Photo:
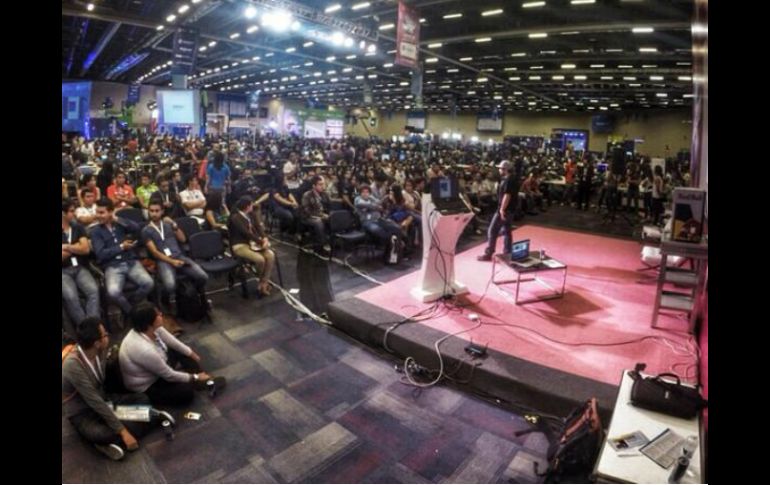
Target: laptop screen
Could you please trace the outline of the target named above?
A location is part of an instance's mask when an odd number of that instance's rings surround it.
[[[520,260],[528,258],[529,254],[530,240],[524,240],[517,242],[513,243],[512,247],[511,256],[511,260]]]
[[[445,201],[457,199],[459,198],[459,193],[457,181],[454,177],[435,177],[431,183],[431,193],[433,201],[441,200],[445,200]]]

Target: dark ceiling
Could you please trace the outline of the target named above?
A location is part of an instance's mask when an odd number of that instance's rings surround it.
[[[62,5],[62,79],[85,79],[169,85],[174,32],[181,25],[197,28],[200,33],[196,66],[190,82],[192,87],[239,93],[261,90],[262,95],[297,99],[316,98],[325,103],[343,106],[364,106],[364,93],[372,89],[372,108],[399,109],[413,106],[410,70],[394,64],[397,0],[237,0],[105,0],[90,2],[65,0]],[[424,63],[424,107],[433,111],[453,109],[476,111],[498,107],[505,110],[568,111],[682,107],[692,105],[692,0],[473,0],[416,0],[407,2],[419,11],[421,22],[421,59]],[[274,31],[275,21],[263,21],[262,14],[280,9],[290,12],[298,23],[283,33]],[[339,31],[352,37],[352,46],[336,46],[323,37]],[[115,68],[135,54],[141,54],[139,63],[121,72]],[[376,52],[367,54],[358,43],[376,44]],[[256,17],[248,19],[244,12],[249,5],[256,7]],[[646,32],[633,33],[634,28],[647,28]],[[696,33],[708,28],[698,26]],[[530,34],[548,34],[531,38]]]

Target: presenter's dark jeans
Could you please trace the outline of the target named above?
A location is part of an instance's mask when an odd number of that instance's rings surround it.
[[[182,406],[188,404],[193,400],[195,388],[194,382],[169,382],[159,378],[156,382],[147,389],[146,393],[154,407],[173,406]],[[198,363],[192,358],[185,356],[174,350],[169,348],[168,351],[168,364],[173,368],[183,372],[194,373],[200,373],[201,369]]]
[[[487,236],[488,238],[488,243],[484,253],[491,256],[494,255],[497,240],[501,227],[504,231],[503,250],[504,255],[510,253],[512,248],[512,226],[513,214],[507,212],[505,218],[501,218],[498,210],[494,215],[490,223]]]

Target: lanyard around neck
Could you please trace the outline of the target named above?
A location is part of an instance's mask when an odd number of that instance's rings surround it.
[[[159,227],[157,226],[152,222],[150,222],[150,225],[158,232],[161,237],[161,241],[165,241],[165,232],[163,224],[161,220]]]
[[[89,360],[80,346],[78,344],[77,349],[79,353],[82,358],[80,360],[85,362],[93,375],[100,384],[103,380],[103,376],[101,374],[101,364],[98,355],[96,357],[96,362],[99,372],[96,370]]]

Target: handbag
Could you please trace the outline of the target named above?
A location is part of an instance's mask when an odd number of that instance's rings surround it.
[[[631,391],[631,404],[637,407],[685,419],[695,418],[700,410],[707,407],[707,401],[701,397],[699,389],[683,385],[678,375],[671,373],[663,373],[656,376],[643,377],[639,374],[647,365],[638,363],[634,371],[629,372],[629,375],[634,381]],[[670,377],[676,379],[675,383],[663,380],[662,377]]]

